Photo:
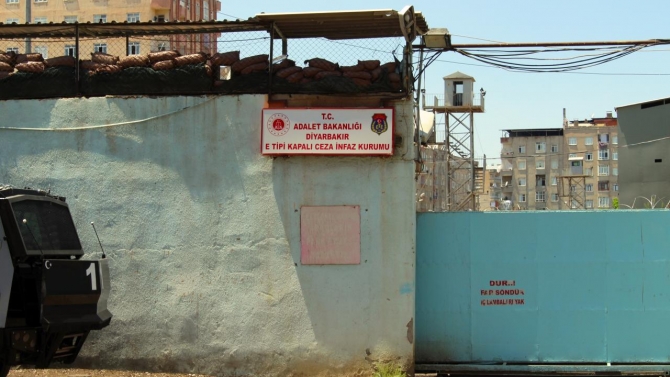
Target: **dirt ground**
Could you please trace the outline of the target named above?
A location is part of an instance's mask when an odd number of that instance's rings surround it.
[[[107,370],[81,369],[12,369],[7,377],[210,377],[206,375],[190,374],[178,374],[156,373],[129,371]]]
[[[21,368],[11,370],[8,377],[212,377],[207,375],[191,374],[179,374],[157,373],[130,371],[108,370],[84,369],[25,369]],[[436,377],[436,374],[416,374],[415,377]]]

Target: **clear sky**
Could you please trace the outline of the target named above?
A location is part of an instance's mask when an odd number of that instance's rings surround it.
[[[562,126],[562,109],[566,108],[569,120],[605,116],[606,111],[614,111],[618,106],[670,96],[670,44],[641,50],[618,60],[572,73],[518,73],[488,66],[453,52],[445,52],[427,70],[424,86],[427,94],[443,94],[443,76],[459,71],[475,77],[475,91],[482,87],[486,90],[486,114],[475,114],[475,157],[481,157],[485,152],[489,163],[499,162],[501,130],[513,128],[546,128]],[[401,10],[405,5],[413,5],[416,11],[421,11],[431,28],[448,28],[452,36],[452,43],[487,43],[473,38],[503,42],[540,42],[638,40],[670,38],[670,0],[645,0],[634,2],[618,0],[568,0],[559,2],[544,0],[507,1],[497,0],[460,1],[418,0],[412,3],[396,1],[307,1],[303,0],[275,1],[246,0],[238,2],[222,1],[222,10],[218,15],[219,19],[249,18],[258,13],[383,9]]]

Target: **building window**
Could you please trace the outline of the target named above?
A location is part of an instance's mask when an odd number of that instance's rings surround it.
[[[166,22],[167,20],[165,16],[166,15],[159,15],[155,16],[154,20],[157,22]]]
[[[586,184],[585,187],[585,191],[588,192],[593,192],[593,184]]]
[[[19,2],[19,0],[6,0],[6,3],[9,4],[18,4]]]
[[[526,160],[518,160],[517,163],[518,170],[526,170]]]
[[[613,151],[612,154],[612,160],[618,160],[618,151]]]
[[[47,23],[47,17],[35,17],[34,19],[34,23]]]
[[[613,167],[612,170],[612,175],[614,176],[618,176],[618,167]]]
[[[551,145],[551,152],[554,153],[558,153],[558,145]]]
[[[535,201],[538,202],[545,202],[546,200],[546,192],[542,191],[537,191],[536,194]]]
[[[559,201],[559,197],[557,193],[552,193],[551,197],[551,201],[553,202],[557,202]]]
[[[558,169],[558,160],[556,159],[552,159],[551,162],[551,169]]]
[[[536,150],[535,148],[536,153],[545,153],[546,151],[546,143],[544,142],[536,142]]]
[[[569,155],[569,159],[577,158],[577,154],[575,153],[570,153]]]
[[[74,15],[70,15],[68,16],[64,16],[64,22],[69,23],[74,23],[78,21],[78,16]]]
[[[545,187],[546,185],[546,176],[544,175],[537,175],[536,178],[536,187]]]
[[[577,138],[575,137],[570,137],[568,140],[569,145],[573,146],[577,145]]]
[[[140,54],[140,43],[138,42],[129,42],[128,47],[128,54],[131,55],[136,55]]]
[[[619,191],[619,187],[617,183],[616,183],[614,184],[613,185],[613,191],[617,192]]]
[[[609,182],[607,181],[600,181],[602,182],[598,182],[598,190],[601,191],[609,191]]]
[[[609,208],[610,206],[610,198],[608,197],[599,197],[599,207],[602,208]]]
[[[19,19],[17,18],[7,18],[6,20],[6,24],[19,23]]]
[[[93,22],[96,23],[107,23],[106,14],[95,14],[93,17]]]
[[[593,176],[593,167],[589,167],[585,169],[585,175],[589,176]]]
[[[612,144],[616,144],[614,145],[618,144],[618,136],[612,136]]]
[[[571,185],[570,187],[570,191],[573,193],[575,193],[577,190],[577,186],[575,185]]]
[[[578,208],[578,204],[577,200],[573,199],[571,201],[571,208],[574,209]]]
[[[523,145],[518,147],[518,150],[520,154],[524,154],[526,153],[526,149],[525,145]]]
[[[45,59],[49,58],[48,57],[48,46],[35,46],[35,52],[41,54],[41,56]]]
[[[526,202],[526,194],[519,194],[518,199],[519,202]]]
[[[127,22],[131,23],[140,22],[140,13],[127,13]]]
[[[518,186],[526,186],[526,178],[519,178],[518,181]]]
[[[107,54],[107,44],[105,43],[95,43],[94,46],[94,52],[103,53]]]
[[[593,161],[593,153],[591,152],[587,152],[585,155],[587,161]]]
[[[543,159],[537,159],[536,162],[536,169],[545,169],[545,160]]]
[[[609,134],[599,134],[598,137],[598,141],[600,146],[607,146],[609,143]]]
[[[585,145],[593,145],[593,138],[591,137],[586,137],[585,140]]]
[[[586,208],[591,209],[593,208],[593,200],[586,200]]]
[[[7,47],[6,50],[6,52],[10,53],[11,52],[17,53],[18,55],[19,51],[19,48],[17,47]]]
[[[556,186],[557,184],[557,177],[552,177],[551,180],[551,184],[552,186]]]
[[[64,55],[69,56],[76,56],[76,49],[75,45],[65,45],[64,54]]]
[[[598,152],[598,159],[601,160],[608,160],[609,158],[609,149],[600,149]]]
[[[48,1],[46,0],[34,0],[35,3],[45,3]]]
[[[609,174],[609,166],[607,165],[600,165],[598,175],[601,176],[608,176]]]

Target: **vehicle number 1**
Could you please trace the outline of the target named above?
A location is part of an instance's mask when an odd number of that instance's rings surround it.
[[[91,263],[89,267],[86,271],[86,276],[91,276],[91,286],[93,291],[97,291],[97,284],[96,273],[95,264]]]

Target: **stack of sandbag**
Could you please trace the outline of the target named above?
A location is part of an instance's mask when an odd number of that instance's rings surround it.
[[[359,60],[356,65],[348,66],[341,66],[338,64],[322,58],[314,58],[305,61],[306,68],[297,67],[294,62],[290,63],[285,66],[273,65],[273,71],[276,76],[284,79],[291,83],[306,83],[321,80],[327,77],[344,77],[348,78],[358,86],[365,87],[379,81],[385,75],[393,86],[400,87],[400,77],[396,70],[396,63],[392,62],[381,64],[379,60]],[[287,62],[287,59],[281,63]]]
[[[0,53],[0,79],[3,79],[9,76],[14,72],[14,68],[16,56],[12,51],[7,53]]]
[[[170,50],[166,51],[153,52],[146,55],[134,55],[119,57],[98,52],[91,54],[91,60],[81,60],[80,67],[88,72],[89,76],[101,73],[113,73],[120,72],[125,69],[135,67],[150,67],[157,71],[161,71],[170,70],[188,65],[203,63],[208,62],[208,55],[204,53],[191,54],[182,56],[177,50]],[[211,75],[211,67],[206,67],[208,75]]]

